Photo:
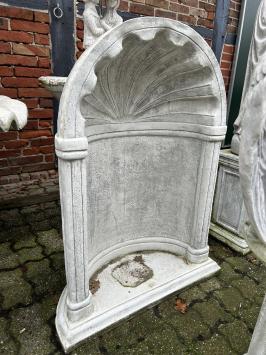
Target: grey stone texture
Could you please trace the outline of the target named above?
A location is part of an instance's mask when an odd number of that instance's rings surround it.
[[[212,277],[167,298],[151,308],[138,313],[129,320],[118,323],[117,326],[100,333],[71,351],[71,355],[111,355],[130,354],[147,355],[151,354],[166,355],[214,355],[242,354],[247,351],[266,288],[266,267],[252,254],[240,256],[215,240],[210,239],[211,256],[221,265],[221,271]],[[0,255],[5,255],[7,262],[0,271],[0,354],[43,354],[64,355],[56,333],[54,323],[56,308],[59,297],[65,284],[63,252],[57,248],[61,231],[50,228],[46,231],[38,231],[29,233],[29,242],[19,234],[13,236],[13,241],[8,243],[0,239]],[[188,305],[187,313],[182,314],[175,309],[176,298],[182,298]],[[38,210],[32,210],[32,214],[41,212],[48,216],[47,211],[52,207],[48,204],[40,204]],[[42,259],[30,261],[36,248],[42,252]],[[18,258],[17,245],[27,261]],[[26,222],[20,228],[28,230],[30,222]],[[59,204],[55,203],[53,207],[59,214]],[[49,240],[49,249],[46,248],[45,234]],[[23,216],[22,208],[17,210],[16,214]],[[8,226],[1,233],[8,233]]]

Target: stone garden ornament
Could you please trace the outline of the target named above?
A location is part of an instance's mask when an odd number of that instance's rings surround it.
[[[83,15],[84,23],[84,48],[87,48],[95,43],[99,37],[100,37],[106,32],[115,27],[119,25],[123,22],[122,18],[117,14],[117,10],[119,6],[120,0],[107,0],[106,7],[106,12],[104,16],[98,14],[96,6],[100,6],[99,5],[100,0],[84,0],[85,4],[85,7]]]
[[[259,8],[251,47],[249,57],[245,87],[245,94],[242,101],[241,112],[237,123],[239,135],[240,147],[239,151],[240,173],[240,178],[243,195],[248,217],[250,222],[246,224],[246,239],[251,249],[262,261],[266,262],[266,99],[265,101],[266,93],[266,0],[263,0]],[[248,352],[248,355],[266,355],[266,299],[265,297]]]
[[[56,320],[57,331],[66,352],[86,338],[143,308],[194,282],[211,275],[219,269],[218,265],[208,257],[208,233],[220,146],[226,132],[225,121],[226,113],[224,84],[219,66],[211,49],[202,37],[189,27],[179,22],[163,18],[143,17],[125,22],[109,30],[82,54],[68,77],[61,98],[59,113],[58,131],[55,142],[59,165],[60,185],[67,284],[58,304]]]
[[[26,105],[24,103],[17,100],[12,99],[8,97],[0,95],[0,128],[4,131],[8,131],[14,122],[17,129],[21,129],[26,125],[27,121],[27,116],[28,114]]]

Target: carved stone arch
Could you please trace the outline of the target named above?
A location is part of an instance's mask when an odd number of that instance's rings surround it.
[[[59,303],[56,324],[63,345],[67,349],[86,337],[123,318],[176,290],[217,271],[218,267],[208,256],[208,231],[221,141],[225,134],[225,90],[219,66],[210,47],[194,30],[174,20],[147,17],[130,20],[111,30],[84,52],[74,67],[65,85],[60,104],[58,133],[56,137],[56,150],[59,160],[60,186],[66,266],[67,286]],[[155,282],[152,287],[148,282],[141,288],[132,290],[130,298],[126,287],[119,291],[119,299],[113,295],[109,304],[101,308],[101,298],[104,292],[110,293],[117,285],[104,291],[104,284],[97,295],[92,297],[88,286],[91,278],[119,258],[123,258],[141,251],[154,267]],[[185,264],[182,257],[191,263]],[[180,273],[175,273],[181,264]]]
[[[101,40],[86,50],[74,67],[67,81],[62,96],[59,115],[58,137],[71,138],[86,136],[85,126],[106,123],[126,122],[129,117],[118,117],[117,114],[130,114],[122,109],[128,110],[129,106],[133,101],[135,112],[131,112],[131,118],[135,123],[134,113],[138,122],[153,121],[148,119],[137,110],[138,99],[141,94],[145,95],[146,101],[149,97],[151,102],[139,102],[143,109],[149,104],[160,104],[160,87],[165,86],[164,96],[169,100],[175,99],[180,101],[180,110],[189,100],[185,101],[186,95],[193,94],[195,102],[201,96],[207,95],[201,116],[207,115],[204,124],[211,126],[225,125],[225,95],[223,81],[218,63],[210,47],[202,37],[188,26],[173,20],[146,17],[138,19],[137,29],[135,19],[126,22],[104,35]],[[173,75],[182,80],[182,71],[186,74],[190,71],[195,73],[190,78],[190,83],[199,88],[193,92],[185,91],[182,98],[182,90],[176,96],[173,90],[181,87],[174,83]],[[125,97],[126,93],[122,89],[129,85],[131,79],[136,81],[132,84],[137,89],[144,85],[148,91],[141,93],[131,91],[129,97]],[[104,84],[104,80],[107,80],[107,74],[112,86],[108,92],[99,92],[99,86]],[[98,113],[93,110],[96,90],[98,99],[106,99],[110,102],[96,102],[106,107],[99,107]],[[157,74],[155,68],[160,72],[154,88],[151,84],[152,76]],[[182,119],[166,116],[161,120],[182,122]],[[116,113],[114,101],[118,101],[117,105],[124,103],[125,107],[121,106],[120,111]],[[214,113],[212,118],[208,120],[209,112]],[[149,90],[157,90],[151,97]],[[88,102],[87,106],[81,101],[87,98]],[[167,67],[166,73],[162,73],[163,66]],[[100,109],[106,109],[105,117]],[[156,55],[152,56],[151,50],[155,51]],[[118,74],[119,78],[114,78],[114,73]],[[111,65],[110,72],[105,69]],[[113,98],[115,89],[118,94]],[[144,77],[137,77],[140,72]],[[204,103],[204,98],[197,107]]]

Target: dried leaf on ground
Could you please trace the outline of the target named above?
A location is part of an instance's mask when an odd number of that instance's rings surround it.
[[[188,304],[183,300],[178,298],[176,301],[175,305],[175,309],[179,312],[183,314],[185,314],[188,310]]]

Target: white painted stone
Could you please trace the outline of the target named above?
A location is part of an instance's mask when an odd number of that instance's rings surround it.
[[[240,140],[239,158],[240,176],[241,186],[249,221],[246,226],[245,235],[247,241],[252,251],[262,260],[266,263],[266,178],[266,103],[265,99],[266,91],[266,0],[262,0],[261,4],[259,8],[252,42],[249,57],[247,73],[245,83],[245,93],[237,123]],[[248,355],[266,355],[266,299],[265,297],[260,313],[253,335],[250,346],[248,351]]]
[[[61,96],[63,89],[64,86],[67,80],[67,77],[46,76],[43,76],[38,79],[42,85],[44,87],[53,93],[54,97],[58,99],[59,100]]]
[[[26,125],[28,113],[26,105],[22,102],[17,100],[12,99],[8,97],[0,95],[0,128],[4,131],[8,131],[14,121],[17,128],[17,129],[21,129]]]
[[[225,132],[225,90],[219,66],[212,51],[203,38],[188,26],[170,19],[146,17],[130,20],[111,30],[84,52],[69,75],[62,94],[59,112],[58,131],[55,142],[59,163],[60,185],[65,253],[67,286],[59,302],[56,320],[57,332],[66,351],[85,338],[175,291],[215,272],[219,267],[208,258],[208,231],[220,148]],[[120,263],[126,255],[139,252],[144,254],[157,282],[150,284],[149,280],[129,289],[134,299],[127,299],[129,288],[121,285],[112,275],[109,265],[117,259]],[[92,295],[89,290],[89,283],[100,270],[105,270],[99,291]],[[105,306],[102,301],[106,295],[105,279],[111,280],[108,293],[113,295],[111,304]],[[162,268],[158,258],[163,253],[168,268]],[[125,289],[118,297],[115,285]]]
[[[220,155],[218,173],[214,198],[214,203],[212,213],[212,219],[210,227],[210,234],[219,240],[223,242],[236,251],[246,255],[250,250],[244,236],[244,225],[247,218],[240,184],[239,173],[239,159],[238,155],[232,154],[230,149],[225,149],[220,151]]]
[[[84,38],[83,45],[84,43],[84,48],[88,48],[101,38],[102,35],[112,29],[119,25],[123,22],[122,18],[116,13],[120,3],[120,0],[106,0],[106,12],[103,16],[98,14],[96,7],[98,5],[99,7],[99,0],[84,0],[85,8],[83,13],[84,27]]]

